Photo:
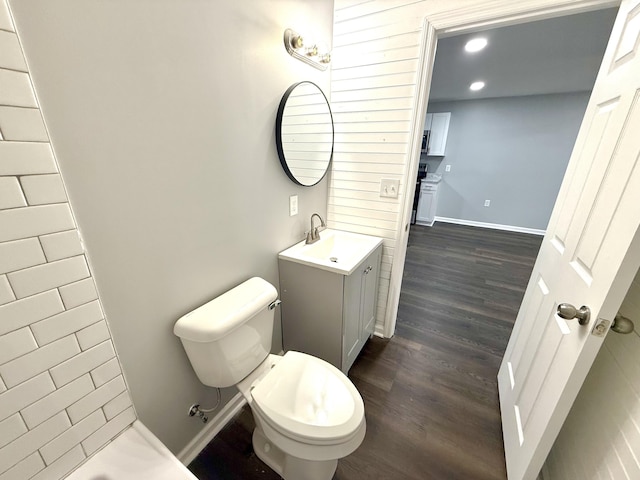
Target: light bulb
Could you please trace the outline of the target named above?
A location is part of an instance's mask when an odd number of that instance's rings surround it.
[[[294,35],[296,36],[292,36],[290,41],[292,48],[297,49],[301,49],[304,45],[304,41],[302,37],[298,35]]]
[[[486,39],[481,37],[479,37],[468,41],[464,47],[467,52],[474,53],[479,51],[485,48],[488,43]]]

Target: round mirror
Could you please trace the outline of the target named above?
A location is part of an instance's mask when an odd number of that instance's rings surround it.
[[[333,150],[334,133],[332,116],[329,104],[322,90],[312,82],[304,81],[293,85],[285,92],[278,109],[276,124],[276,141],[279,158],[284,169],[289,178],[297,184],[304,186],[314,186],[325,176],[332,158]]]

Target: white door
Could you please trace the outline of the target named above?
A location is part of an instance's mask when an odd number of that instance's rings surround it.
[[[604,339],[591,334],[593,327],[600,317],[612,319],[640,263],[638,252],[640,216],[640,57],[638,53],[640,40],[640,0],[629,0],[622,3],[557,201],[498,375],[498,379],[508,477],[512,480],[535,479]],[[585,305],[591,308],[591,320],[585,325],[580,325],[577,320],[564,320],[556,313],[559,304],[567,302],[578,307]]]

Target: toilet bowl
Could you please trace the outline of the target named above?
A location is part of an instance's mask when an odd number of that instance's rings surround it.
[[[271,355],[267,361],[274,367],[256,381],[242,382],[237,386],[250,404],[256,425],[253,438],[254,450],[257,456],[283,477],[300,479],[331,478],[337,466],[337,460],[355,451],[363,440],[366,428],[362,398],[348,378],[332,365],[315,357],[291,350],[282,357]],[[320,477],[318,472],[324,472]]]
[[[286,480],[330,480],[335,472],[338,460],[356,450],[364,438],[366,427],[362,397],[348,378],[339,370],[324,360],[299,352],[291,351],[282,356],[269,354],[277,293],[276,288],[261,278],[254,277],[179,319],[174,328],[174,333],[179,336],[197,375],[204,384],[216,387],[236,385],[251,407],[256,425],[252,440],[256,455]]]

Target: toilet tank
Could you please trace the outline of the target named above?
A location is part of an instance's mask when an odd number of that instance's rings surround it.
[[[227,387],[236,384],[254,370],[269,354],[271,347],[274,318],[274,309],[270,309],[270,304],[277,299],[277,289],[263,278],[254,277],[181,317],[174,326],[174,334],[180,338],[189,359],[199,379],[203,384],[214,387]]]

